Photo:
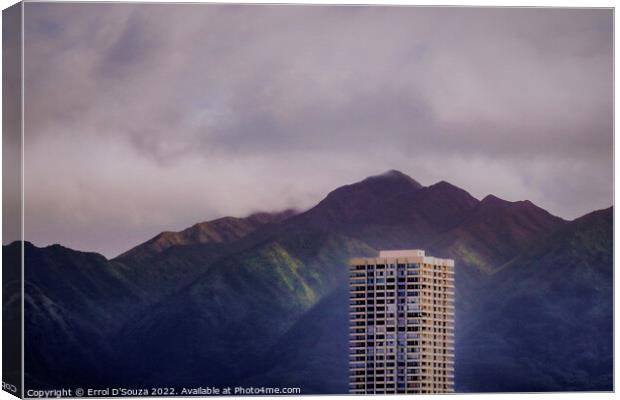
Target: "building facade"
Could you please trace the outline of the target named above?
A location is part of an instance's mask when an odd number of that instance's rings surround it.
[[[353,258],[349,264],[350,299],[349,306],[349,390],[351,394],[432,393],[449,393],[454,391],[454,260],[426,256],[423,250],[380,251],[377,258]]]

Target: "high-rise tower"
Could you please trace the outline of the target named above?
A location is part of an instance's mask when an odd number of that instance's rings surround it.
[[[349,365],[349,386],[351,394],[430,393],[454,392],[454,260],[425,256],[424,250],[381,250],[377,258],[355,258],[350,260],[349,272],[350,292]]]

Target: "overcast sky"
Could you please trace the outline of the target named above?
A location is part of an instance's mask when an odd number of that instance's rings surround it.
[[[26,239],[40,245],[55,243],[114,256],[164,230],[178,230],[198,222],[228,215],[243,216],[254,211],[312,207],[333,188],[396,168],[427,186],[443,179],[463,188],[479,199],[490,193],[509,200],[527,199],[568,220],[612,204],[612,12],[608,10],[296,6],[26,3],[25,10]]]

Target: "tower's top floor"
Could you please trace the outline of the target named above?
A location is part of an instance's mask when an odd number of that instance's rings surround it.
[[[454,260],[450,259],[444,259],[425,255],[425,250],[414,249],[410,250],[380,250],[378,257],[364,258],[352,258],[349,263],[351,265],[376,264],[389,263],[400,263],[427,264],[451,267],[454,267]]]
[[[378,258],[395,259],[399,259],[419,257],[425,257],[425,251],[416,249],[414,250],[380,250]]]

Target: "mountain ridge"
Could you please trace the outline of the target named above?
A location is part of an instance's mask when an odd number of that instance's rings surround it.
[[[234,241],[239,239],[254,231],[264,224],[279,223],[297,214],[293,208],[277,212],[257,212],[244,217],[237,217],[227,216],[208,221],[198,223],[180,231],[164,231],[152,238],[115,257],[116,260],[121,261],[131,258],[147,257],[153,253],[158,254],[173,246],[182,246],[195,244],[218,243]]]
[[[478,200],[460,188],[443,181],[426,187],[396,170],[336,189],[310,210],[279,216],[253,214],[259,221],[242,221],[241,227],[257,226],[216,236],[188,234],[183,243],[162,248],[143,247],[140,256],[112,258],[51,246],[44,248],[26,247],[27,284],[34,288],[28,301],[27,344],[35,350],[28,360],[28,379],[41,387],[55,382],[74,386],[89,378],[92,386],[165,384],[169,385],[259,383],[278,383],[303,386],[308,393],[344,393],[346,386],[346,354],[347,260],[353,256],[369,256],[384,248],[421,248],[438,257],[452,257],[456,259],[457,345],[467,362],[457,369],[457,391],[503,390],[501,385],[490,387],[477,376],[488,373],[489,361],[508,370],[517,366],[527,372],[503,386],[512,389],[518,384],[525,388],[556,389],[562,385],[593,388],[583,380],[570,381],[570,369],[558,364],[579,365],[566,362],[567,349],[555,346],[557,364],[550,364],[523,345],[539,338],[543,344],[550,340],[544,330],[526,329],[523,337],[512,335],[508,315],[521,325],[531,313],[546,315],[540,324],[571,324],[541,311],[550,306],[532,289],[553,286],[555,314],[569,316],[576,303],[562,296],[563,291],[591,293],[582,301],[594,310],[598,300],[604,306],[586,314],[593,333],[603,333],[609,313],[606,301],[611,289],[606,277],[610,267],[610,210],[567,222],[526,201],[510,202],[494,197]],[[597,388],[608,388],[608,359],[595,360],[609,348],[606,341],[597,344],[584,337],[580,359],[589,365],[584,377],[603,370]],[[511,354],[512,358],[474,357],[485,343],[470,333],[483,329],[493,352]],[[57,353],[45,354],[39,339],[56,331]],[[592,269],[584,276],[567,255],[574,253]],[[556,282],[559,267],[570,271],[571,281],[563,285]],[[546,373],[548,386],[527,376],[540,368]],[[314,348],[306,344],[316,342],[305,334],[334,339]],[[515,277],[529,285],[506,286]],[[89,349],[87,342],[97,343],[100,350]],[[529,254],[540,246],[540,258]],[[303,377],[309,371],[317,376],[311,380]],[[64,277],[61,281],[48,278],[50,274]],[[292,351],[273,353],[278,346]],[[590,285],[600,286],[600,291],[590,291]],[[238,219],[221,219],[225,225]],[[499,331],[506,339],[498,342]],[[506,260],[520,260],[507,266]],[[494,311],[496,303],[503,313]]]

